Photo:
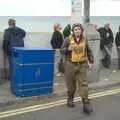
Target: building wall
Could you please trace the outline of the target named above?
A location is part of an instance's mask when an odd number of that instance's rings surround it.
[[[25,47],[38,47],[47,48],[51,48],[50,41],[51,38],[51,34],[49,33],[27,33],[26,37],[24,41],[25,41]],[[9,75],[8,70],[9,72],[8,67],[8,59],[6,55],[5,57],[3,50],[2,51],[3,38],[3,34],[4,33],[0,32],[0,84],[4,82],[5,82],[5,81],[8,77],[8,73]]]
[[[27,33],[25,40],[25,47],[40,47],[47,48],[51,48],[50,41],[51,37],[51,33]],[[3,38],[3,33],[0,32],[0,83],[3,83],[6,79],[8,75],[8,61],[6,55],[5,57],[2,49],[2,45],[3,41],[1,40],[3,40],[2,36]],[[112,53],[112,59],[116,59],[117,58],[116,49],[114,45]],[[102,58],[101,52],[100,54],[100,58]]]

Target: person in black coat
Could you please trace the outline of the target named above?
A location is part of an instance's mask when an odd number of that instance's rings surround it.
[[[61,76],[61,74],[59,70],[59,66],[62,56],[60,52],[60,49],[62,45],[64,40],[63,41],[63,36],[61,32],[62,28],[62,27],[60,23],[56,23],[55,25],[54,23],[54,30],[51,40],[51,44],[52,48],[56,50],[55,55],[55,75],[57,76]]]
[[[54,30],[51,40],[51,44],[53,49],[60,49],[63,43],[63,36],[61,32],[62,27],[61,26],[59,23],[56,23],[54,26]]]
[[[120,70],[120,27],[119,25],[119,30],[116,35],[115,40],[117,50],[118,56],[118,67]]]
[[[66,38],[67,37],[71,34],[71,25],[69,23],[63,30],[63,35],[65,40]]]
[[[109,68],[111,63],[111,54],[113,43],[113,41],[114,39],[112,30],[110,28],[110,24],[108,23],[107,22],[103,28],[99,28],[98,31],[100,34],[101,39],[100,43],[100,47],[103,53],[104,57],[102,60],[102,63],[104,67]]]
[[[24,40],[23,40],[26,34],[26,32],[22,29],[16,26],[16,21],[13,19],[9,19],[8,22],[9,28],[8,28],[4,31],[3,42],[3,49],[6,55],[11,56],[12,48],[13,47],[24,47]]]
[[[8,22],[9,27],[6,29],[5,28],[3,39],[3,48],[5,56],[8,56],[9,64],[9,72],[11,75],[10,71],[11,73],[11,62],[12,48],[15,47],[24,47],[24,40],[23,40],[26,34],[26,32],[22,29],[16,26],[16,21],[13,19],[9,19]]]

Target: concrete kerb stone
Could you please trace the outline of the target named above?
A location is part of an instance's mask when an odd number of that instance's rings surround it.
[[[43,95],[38,96],[26,97],[19,97],[15,99],[2,102],[0,102],[0,106],[3,106],[1,107],[6,106],[11,106],[9,105],[24,103],[28,101],[36,101],[45,99],[54,98],[58,98],[64,96],[62,97],[66,97],[67,93],[66,95],[66,90],[63,90],[63,91],[59,93],[53,92],[53,94]],[[101,84],[97,83],[92,83],[88,86],[90,86],[90,90],[96,92],[94,91],[108,89],[114,87],[120,86],[120,82],[118,81],[115,82],[113,82],[109,83],[109,81],[107,85],[107,83],[99,85]],[[77,93],[75,94],[78,94],[78,90]]]

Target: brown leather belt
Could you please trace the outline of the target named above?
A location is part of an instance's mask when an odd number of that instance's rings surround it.
[[[72,61],[70,62],[76,65],[87,63],[86,61],[76,62],[72,62]]]

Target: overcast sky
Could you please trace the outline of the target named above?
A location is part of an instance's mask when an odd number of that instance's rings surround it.
[[[0,16],[70,16],[71,12],[71,4],[70,0],[0,0]]]
[[[92,0],[91,5],[91,16],[120,16],[120,0]]]
[[[71,0],[0,0],[0,16],[70,16],[71,14]],[[120,16],[120,0],[91,0],[91,16]]]

